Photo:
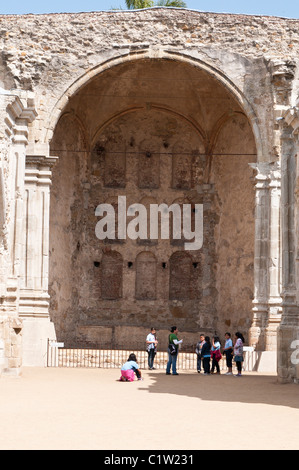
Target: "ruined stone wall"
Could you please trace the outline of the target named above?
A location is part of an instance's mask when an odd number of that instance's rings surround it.
[[[185,337],[185,346],[190,348],[196,342],[199,332],[224,334],[228,328],[248,330],[251,324],[251,305],[253,298],[254,192],[250,179],[251,171],[248,164],[256,161],[256,148],[248,120],[239,107],[220,86],[206,75],[175,63],[148,60],[118,67],[96,79],[71,100],[57,126],[51,146],[51,153],[59,155],[59,161],[53,171],[51,214],[51,264],[50,277],[51,313],[59,338],[65,341],[126,347],[128,337],[133,347],[143,347],[146,330],[154,323],[167,339],[167,329],[175,323]],[[141,202],[148,208],[151,203],[182,203],[203,204],[204,218],[204,240],[202,250],[184,251],[184,240],[152,240],[148,234],[148,240],[98,240],[95,235],[97,220],[95,210],[99,203],[112,204],[117,209],[118,196],[126,196],[128,205]],[[127,111],[115,116],[111,123],[107,117],[114,116],[114,109]]]
[[[298,95],[299,72],[297,67],[299,47],[298,20],[257,16],[206,13],[184,10],[156,8],[137,12],[123,11],[47,15],[0,16],[0,90],[19,96],[27,92],[32,93],[37,113],[28,128],[30,148],[46,148],[50,143],[52,155],[58,155],[60,160],[53,172],[53,205],[51,217],[50,276],[51,315],[59,334],[69,335],[80,324],[83,339],[92,337],[96,343],[100,333],[117,343],[123,332],[116,336],[121,325],[130,323],[135,336],[156,318],[164,332],[173,321],[185,330],[191,344],[200,328],[223,335],[225,329],[249,330],[253,295],[259,310],[256,318],[257,332],[266,327],[268,319],[260,314],[262,307],[268,312],[269,286],[263,276],[270,265],[269,284],[274,283],[273,271],[279,271],[276,254],[269,260],[269,238],[261,240],[254,230],[254,191],[250,164],[257,163],[258,178],[264,170],[271,174],[271,166],[279,168],[281,155],[279,117],[291,106],[295,106]],[[170,186],[162,195],[168,200],[193,198],[195,184],[197,200],[203,201],[209,216],[205,223],[207,245],[201,254],[204,259],[191,260],[200,267],[197,281],[201,284],[201,299],[194,297],[191,308],[182,313],[182,305],[172,305],[169,313],[169,302],[184,302],[186,287],[179,282],[180,275],[157,285],[154,290],[152,279],[160,279],[182,253],[182,248],[171,243],[164,249],[157,245],[105,244],[100,248],[92,238],[95,205],[104,200],[114,201],[118,191],[125,189],[132,199],[151,201],[162,194],[161,183],[169,178]],[[171,174],[165,162],[158,172],[157,148],[162,148],[157,134],[151,134],[152,155],[151,166],[145,154],[149,139],[142,118],[134,119],[134,124],[120,114],[135,107],[145,116],[151,109],[175,112],[181,136],[186,134],[186,118],[197,130],[190,139],[200,156],[195,166],[198,172],[194,180],[188,178],[188,161],[173,154]],[[144,94],[139,98],[132,84],[134,77],[130,75],[131,88],[118,79],[118,71],[135,70],[137,79],[141,75],[144,57],[153,63],[189,63],[189,88],[180,81],[182,67],[172,68],[173,87],[149,87],[145,79],[137,84]],[[8,243],[0,227],[0,293],[5,292],[8,276],[13,272],[9,262],[13,257],[11,241],[14,231],[7,211],[6,216]],[[5,125],[1,124],[0,143],[5,205],[9,208],[15,195],[8,193],[14,186],[13,162],[9,154],[9,141],[2,138]],[[113,139],[120,128],[131,134],[137,128],[139,136],[124,143],[126,158],[114,158],[123,142]],[[131,150],[132,155],[141,154],[139,165],[131,166],[130,175],[138,185],[129,185],[125,176]],[[174,136],[167,144],[176,147],[178,156],[184,153],[188,143],[175,141]],[[111,286],[108,281],[121,260],[126,269],[116,273],[117,284]],[[2,124],[7,117],[8,96],[1,101],[0,116]],[[262,198],[256,197],[257,205],[268,204],[267,187],[261,189]],[[254,260],[254,237],[257,251],[263,245],[263,259]],[[148,309],[134,309],[138,302],[153,306]],[[182,273],[188,272],[188,261],[183,260]],[[14,314],[18,313],[17,301],[11,307]],[[111,302],[115,302],[115,315],[111,315]],[[140,61],[139,69],[130,66]],[[105,161],[105,152],[112,157]],[[276,239],[271,248],[279,245]]]
[[[271,114],[271,93],[265,75],[271,72],[272,64],[281,61],[296,61],[298,54],[298,20],[256,16],[218,14],[157,8],[138,12],[102,12],[75,14],[32,15],[20,16],[1,16],[0,21],[2,72],[10,88],[33,89],[39,96],[39,115],[33,126],[32,138],[39,140],[44,137],[45,130],[41,121],[45,118],[57,100],[80,76],[114,57],[124,55],[133,50],[136,54],[143,48],[150,47],[157,51],[162,47],[182,52],[217,67],[234,80],[236,84],[252,101],[263,119],[268,119],[263,113]],[[265,125],[265,138],[272,130]]]

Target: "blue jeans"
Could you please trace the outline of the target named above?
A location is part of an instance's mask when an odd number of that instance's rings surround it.
[[[150,369],[153,368],[155,354],[155,349],[153,348],[148,351],[148,365]]]
[[[176,374],[177,372],[176,370],[177,354],[173,355],[170,355],[170,353],[168,353],[168,357],[169,357],[166,369],[166,373],[170,373],[171,365],[172,367],[172,374]]]

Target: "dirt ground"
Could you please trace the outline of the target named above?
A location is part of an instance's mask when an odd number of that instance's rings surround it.
[[[20,378],[0,377],[0,450],[163,450],[202,450],[221,449],[258,450],[299,449],[299,386],[294,384],[278,384],[275,376],[246,373],[240,378],[223,375],[204,376],[195,372],[183,372],[176,376],[166,376],[164,371],[143,371],[144,380],[127,383],[118,382],[119,371],[115,369],[24,368]]]

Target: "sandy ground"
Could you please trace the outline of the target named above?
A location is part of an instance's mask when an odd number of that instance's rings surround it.
[[[299,386],[294,384],[278,384],[275,376],[246,373],[240,378],[222,375],[206,376],[192,372],[184,372],[177,376],[166,376],[164,371],[143,371],[144,380],[131,383],[118,383],[119,373],[117,369],[69,369],[47,368],[24,368],[21,378],[0,377],[0,450],[141,450],[159,450],[264,449],[284,449],[288,450],[299,449]]]

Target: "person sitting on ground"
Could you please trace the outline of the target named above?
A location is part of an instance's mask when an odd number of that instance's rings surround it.
[[[119,380],[124,382],[128,381],[131,382],[135,380],[135,374],[138,380],[142,380],[141,373],[141,372],[138,365],[136,355],[133,353],[131,353],[128,358],[127,362],[124,363],[121,369],[121,376]]]

